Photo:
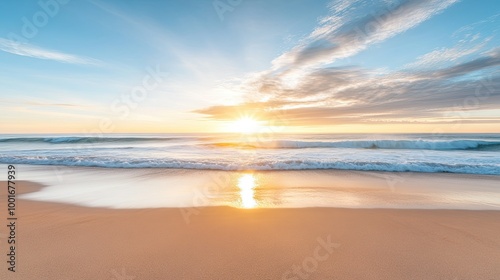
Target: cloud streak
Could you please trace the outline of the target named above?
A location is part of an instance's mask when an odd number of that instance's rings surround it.
[[[435,50],[419,57],[418,57],[416,61],[405,66],[408,68],[424,68],[442,64],[445,63],[454,62],[462,58],[476,53],[484,48],[489,39],[487,39],[482,42],[471,47],[466,46],[463,43],[458,45],[451,48],[443,48]]]
[[[207,115],[214,119],[228,120],[239,114],[252,114],[264,119],[270,117],[275,110],[284,110],[291,125],[351,123],[367,123],[380,122],[385,123],[411,121],[429,122],[421,119],[429,118],[441,121],[454,114],[458,119],[468,111],[480,109],[496,109],[500,104],[500,75],[494,72],[490,75],[477,79],[452,80],[479,71],[486,71],[500,64],[499,50],[494,50],[487,55],[458,65],[429,72],[410,73],[401,71],[384,75],[371,75],[362,69],[340,68],[318,70],[306,77],[295,88],[273,88],[272,95],[276,97],[265,102],[255,103],[249,102],[233,106],[216,106],[199,110],[195,112]],[[316,101],[300,102],[304,97],[316,96]],[[289,96],[288,100],[283,100],[282,96]]]
[[[450,123],[459,121],[463,123],[492,123],[500,121],[500,117],[474,118],[467,113],[476,110],[498,109],[500,105],[500,74],[497,69],[500,64],[500,48],[495,48],[478,55],[485,48],[488,38],[479,43],[475,35],[453,47],[439,49],[417,58],[412,66],[391,72],[348,66],[331,66],[335,60],[354,55],[372,44],[380,42],[416,26],[452,5],[456,0],[407,0],[391,7],[379,7],[379,11],[369,16],[356,16],[355,11],[366,14],[364,9],[371,8],[364,2],[336,1],[330,8],[333,14],[320,20],[320,25],[304,40],[295,47],[274,60],[271,69],[250,76],[240,87],[247,92],[248,102],[230,106],[214,106],[194,111],[216,120],[231,120],[242,114],[249,114],[261,119],[268,119],[278,112],[286,117],[288,125],[311,125],[378,123]],[[423,67],[436,62],[432,67]],[[468,61],[463,59],[473,55]]]
[[[74,55],[56,51],[44,49],[30,44],[24,43],[18,43],[11,40],[0,38],[0,50],[9,53],[21,56],[36,58],[38,59],[51,60],[64,63],[74,64],[93,65],[97,65],[101,64],[101,61],[91,58]]]
[[[321,20],[321,25],[312,32],[304,42],[279,57],[273,61],[274,69],[297,67],[311,67],[324,65],[333,62],[338,59],[349,57],[358,53],[373,44],[381,42],[416,26],[447,8],[459,0],[405,0],[395,5],[387,6],[369,6],[365,3],[360,1],[353,1],[349,4],[344,1],[336,2],[332,5],[332,15]],[[372,11],[378,8],[378,12],[361,17],[353,13],[360,10]]]

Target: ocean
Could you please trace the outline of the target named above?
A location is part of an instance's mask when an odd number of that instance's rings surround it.
[[[5,135],[0,135],[0,164],[11,164],[77,166],[111,168],[161,168],[219,170],[304,170],[327,169],[399,172],[416,172],[480,174],[487,175],[500,175],[500,134],[326,134],[274,134],[270,135],[220,134],[113,134],[100,137],[79,135]]]

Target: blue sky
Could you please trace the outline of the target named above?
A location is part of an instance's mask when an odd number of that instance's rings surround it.
[[[478,131],[499,132],[500,108],[499,72],[500,56],[499,39],[500,1],[449,0],[321,1],[292,0],[274,1],[256,0],[100,1],[42,0],[38,1],[3,1],[0,5],[0,132],[71,132],[78,133],[223,131],[227,124],[245,115],[268,123],[277,115],[286,122],[289,131],[361,132],[430,132],[434,131],[459,132]]]

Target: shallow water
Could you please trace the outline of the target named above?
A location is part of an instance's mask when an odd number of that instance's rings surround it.
[[[37,192],[21,195],[21,198],[40,201],[68,203],[92,207],[125,208],[197,207],[208,206],[228,206],[242,208],[290,208],[315,207],[380,208],[420,209],[481,209],[500,210],[500,176],[408,173],[325,170],[279,171],[226,171],[163,169],[125,169],[48,166],[16,165],[19,180],[28,180],[41,183],[46,186]],[[7,170],[5,166],[0,164],[0,168]]]

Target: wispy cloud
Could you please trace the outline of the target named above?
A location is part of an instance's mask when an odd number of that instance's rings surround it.
[[[395,5],[384,6],[373,4],[368,4],[362,1],[334,1],[331,7],[331,15],[322,19],[319,26],[299,45],[290,51],[283,54],[273,61],[274,69],[297,67],[319,66],[333,62],[338,59],[354,55],[365,49],[370,45],[381,42],[416,26],[435,15],[441,12],[459,0],[405,0]],[[357,11],[373,11],[368,16],[360,16]]]
[[[94,65],[98,65],[102,63],[101,61],[92,58],[74,55],[56,51],[41,48],[30,44],[24,43],[18,43],[8,39],[0,38],[0,50],[6,52],[17,55],[35,58],[40,59],[58,61],[58,62],[74,64]]]
[[[450,67],[426,72],[396,72],[379,75],[374,74],[367,70],[343,67],[320,69],[307,75],[294,88],[273,87],[270,91],[272,98],[264,102],[248,102],[231,106],[215,106],[195,111],[206,115],[213,119],[228,120],[242,114],[251,114],[266,120],[275,110],[285,110],[287,119],[290,125],[365,123],[418,122],[429,122],[428,118],[441,122],[451,122],[450,114],[460,119],[467,111],[481,109],[497,109],[500,105],[500,76],[494,74],[477,79],[455,79],[478,71],[491,69],[500,64],[499,51],[493,50],[482,57]]]
[[[320,20],[319,25],[310,35],[296,46],[273,61],[273,68],[251,75],[241,86],[248,94],[247,102],[230,106],[213,106],[195,111],[212,119],[227,120],[247,112],[265,120],[277,111],[284,111],[289,125],[365,123],[446,123],[460,121],[464,123],[499,121],[499,118],[463,118],[466,112],[475,110],[496,109],[500,107],[500,76],[496,67],[500,65],[500,48],[494,48],[484,53],[489,37],[478,43],[478,36],[471,36],[454,47],[439,49],[417,58],[413,66],[424,66],[436,62],[431,68],[407,68],[392,72],[348,66],[330,66],[338,59],[354,55],[372,44],[380,42],[414,27],[442,11],[457,1],[453,0],[406,0],[390,7],[380,6],[376,10],[369,6],[373,2],[359,1],[335,1],[330,8],[333,14]],[[374,13],[366,18],[366,8]],[[451,64],[439,63],[446,60],[455,62]]]
[[[488,51],[485,55],[463,63],[455,66],[450,67],[446,69],[440,70],[435,71],[431,73],[425,73],[427,74],[431,74],[435,77],[441,77],[450,78],[465,75],[483,69],[500,65],[500,47]]]
[[[467,44],[463,42],[459,43],[459,45],[449,48],[440,48],[419,57],[418,57],[416,61],[409,64],[404,67],[411,68],[423,68],[435,66],[440,65],[444,63],[454,62],[462,58],[478,52],[482,50],[485,46],[489,40],[488,38],[482,42],[471,47]]]
[[[464,34],[467,36],[472,36],[473,32],[476,30],[482,31],[481,29],[486,26],[496,26],[495,30],[492,31],[496,34],[499,30],[498,26],[499,26],[500,17],[500,13],[498,13],[494,15],[487,18],[462,27],[456,31],[454,32],[453,36],[456,36],[460,34]]]

